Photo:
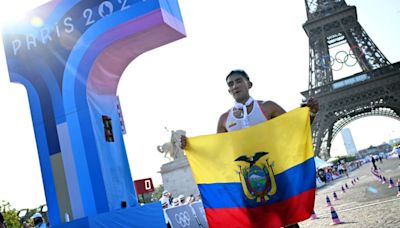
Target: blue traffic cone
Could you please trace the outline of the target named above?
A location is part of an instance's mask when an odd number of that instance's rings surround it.
[[[334,200],[339,200],[337,195],[335,191],[333,193]]]
[[[342,192],[345,193],[346,192],[344,187],[342,186],[341,185]]]
[[[388,188],[393,188],[394,187],[394,183],[392,179],[390,177],[389,179],[389,184]]]
[[[354,185],[355,185],[355,182],[352,180],[351,179],[351,184]]]
[[[372,168],[371,169],[371,173],[376,177],[379,179],[379,175],[380,177],[379,173]]]
[[[327,194],[326,199],[327,206],[332,206],[329,196]]]
[[[397,197],[400,197],[400,177],[397,182],[398,192]]]
[[[385,176],[382,176],[382,184],[385,184],[386,182],[386,180]]]
[[[359,181],[359,179],[360,178],[356,177],[357,181]]]
[[[346,182],[345,185],[346,189],[350,189],[349,188]]]
[[[333,224],[332,225],[342,224],[341,223],[341,222],[338,216],[338,215],[333,207],[330,208],[331,212],[331,216]]]
[[[310,216],[311,220],[318,219],[317,215],[315,213],[314,208],[312,211],[311,218]]]

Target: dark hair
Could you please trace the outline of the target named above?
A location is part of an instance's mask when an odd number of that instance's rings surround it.
[[[237,69],[238,70],[233,70],[227,75],[226,80],[227,81],[230,76],[234,74],[238,74],[245,78],[249,81],[250,81],[248,74],[243,70]]]
[[[41,217],[36,217],[38,218],[34,218],[33,221],[33,222],[35,226],[41,223],[43,223],[43,218]]]

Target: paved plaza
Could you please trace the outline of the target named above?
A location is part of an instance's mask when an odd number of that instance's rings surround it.
[[[326,199],[327,194],[331,201],[332,205],[336,211],[342,224],[335,226],[344,227],[374,227],[385,228],[387,227],[400,228],[400,197],[396,197],[397,193],[397,181],[400,176],[400,160],[397,158],[392,158],[388,160],[384,159],[382,164],[377,161],[377,165],[380,170],[381,174],[387,178],[387,183],[383,184],[377,180],[377,178],[371,174],[370,170],[372,164],[368,163],[349,173],[349,177],[343,177],[332,182],[318,189],[315,201],[315,212],[319,219],[312,220],[310,219],[300,223],[300,227],[304,228],[307,227],[329,227],[332,223],[330,208],[327,206]],[[389,184],[389,176],[393,179],[395,186],[392,188],[388,188]],[[346,189],[346,193],[342,192],[341,187],[347,183],[349,189]],[[358,176],[359,180],[354,186],[350,182]],[[334,190],[337,194],[339,200],[335,201],[333,195]]]

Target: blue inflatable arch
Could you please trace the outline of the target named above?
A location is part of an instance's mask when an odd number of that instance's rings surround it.
[[[38,150],[50,221],[52,225],[64,224],[66,217],[78,222],[90,218],[97,218],[111,226],[114,220],[101,220],[99,214],[106,213],[121,216],[120,209],[126,205],[133,209],[122,212],[145,216],[139,220],[145,224],[151,219],[153,223],[164,222],[160,209],[138,207],[137,199],[126,154],[118,112],[116,91],[122,73],[131,61],[141,54],[184,37],[185,31],[177,0],[111,0],[105,1],[79,0],[54,0],[32,11],[22,23],[10,26],[3,31],[3,38],[11,81],[22,84],[27,88]],[[149,213],[135,213],[146,209]]]

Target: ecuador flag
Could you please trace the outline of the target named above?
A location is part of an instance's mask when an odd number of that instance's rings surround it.
[[[279,227],[289,225],[306,219],[310,217],[314,206],[316,174],[310,124],[309,107],[296,109],[264,123],[259,124],[252,127],[232,132],[189,138],[186,153],[201,194],[208,222],[210,227]]]

